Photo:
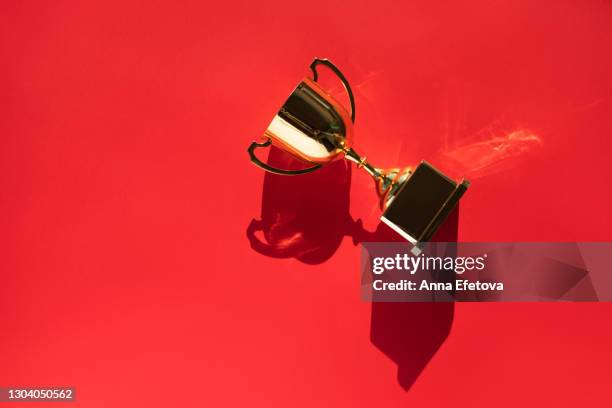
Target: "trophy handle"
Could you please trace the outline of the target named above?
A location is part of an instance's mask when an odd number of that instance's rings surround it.
[[[324,65],[331,69],[341,81],[349,97],[351,108],[351,121],[354,122],[355,120],[355,107],[354,96],[351,87],[346,78],[338,68],[330,61],[326,59],[315,58],[310,67],[313,73],[313,81],[317,83],[318,77],[318,73],[316,67],[320,64]]]
[[[269,164],[264,163],[258,159],[254,152],[256,148],[262,148],[267,147],[271,145],[271,140],[269,139],[263,143],[252,142],[248,149],[249,154],[251,162],[257,166],[271,173],[281,175],[299,175],[311,172],[320,168],[322,165],[315,165],[311,167],[303,169],[295,170],[290,170],[280,169],[267,165]]]

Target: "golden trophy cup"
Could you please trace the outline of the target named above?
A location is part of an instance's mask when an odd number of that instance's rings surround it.
[[[274,117],[264,133],[262,142],[253,142],[248,149],[252,163],[271,173],[292,176],[312,172],[333,161],[343,157],[355,163],[371,175],[376,183],[382,214],[381,221],[412,243],[419,253],[420,244],[428,241],[451,212],[470,184],[465,179],[458,183],[447,177],[424,160],[414,170],[394,168],[384,170],[373,166],[353,149],[353,126],[355,118],[355,107],[354,96],[348,81],[338,68],[328,60],[316,58],[309,67],[313,73],[313,78],[306,77],[298,85]],[[305,169],[287,170],[272,167],[260,160],[255,154],[255,149],[274,145],[309,165]],[[317,83],[319,64],[328,67],[342,81],[350,102],[350,113]]]

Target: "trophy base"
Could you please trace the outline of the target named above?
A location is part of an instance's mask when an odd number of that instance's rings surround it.
[[[447,177],[428,163],[423,160],[412,174],[404,180],[398,180],[398,187],[386,196],[386,209],[381,217],[381,221],[416,246],[416,250],[420,253],[420,244],[426,242],[431,238],[446,219],[468,187],[470,182],[463,180],[458,184]]]

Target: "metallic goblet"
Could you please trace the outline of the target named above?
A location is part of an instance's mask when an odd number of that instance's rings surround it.
[[[352,147],[355,115],[355,105],[353,93],[348,82],[340,70],[327,59],[315,59],[310,66],[314,78],[306,77],[301,81],[275,116],[265,131],[263,143],[253,142],[248,149],[252,163],[269,172],[282,175],[297,175],[311,172],[330,162],[342,157],[355,163],[369,173],[375,180],[382,211],[381,221],[415,245],[429,240],[447,217],[469,185],[469,181],[454,182],[424,160],[413,170],[409,168],[400,169],[396,168],[383,170],[370,164],[365,157],[358,154]],[[255,154],[255,149],[274,145],[311,166],[297,170],[289,170],[272,167],[260,160]],[[328,67],[336,74],[343,84],[350,100],[350,113],[317,83],[319,64]]]

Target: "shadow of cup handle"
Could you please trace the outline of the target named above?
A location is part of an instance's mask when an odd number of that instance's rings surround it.
[[[247,228],[246,233],[248,239],[250,243],[252,249],[264,255],[271,257],[279,257],[285,255],[286,250],[280,246],[266,243],[257,237],[256,232],[263,232],[264,228],[264,224],[262,220],[252,219]]]

